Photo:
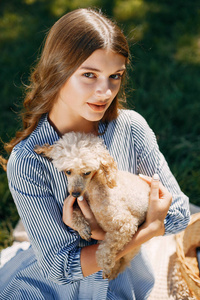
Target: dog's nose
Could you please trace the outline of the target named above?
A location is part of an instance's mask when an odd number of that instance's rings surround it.
[[[81,193],[79,192],[72,192],[72,196],[76,198],[80,196]]]

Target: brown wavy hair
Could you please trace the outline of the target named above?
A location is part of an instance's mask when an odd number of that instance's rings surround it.
[[[30,78],[30,84],[27,88],[26,95],[24,102],[24,109],[22,113],[22,118],[23,126],[22,130],[17,132],[15,137],[8,143],[4,145],[5,150],[10,153],[15,145],[30,135],[36,127],[42,115],[49,112],[58,96],[60,89],[75,71],[95,50],[108,48],[119,54],[123,55],[126,59],[126,63],[128,63],[129,57],[129,49],[127,41],[124,35],[117,25],[98,11],[91,9],[78,9],[68,13],[59,19],[52,27],[48,33],[40,59],[33,71]],[[103,117],[103,120],[108,122],[116,118],[119,106],[118,94],[117,95]],[[6,170],[6,160],[0,157],[0,162]]]

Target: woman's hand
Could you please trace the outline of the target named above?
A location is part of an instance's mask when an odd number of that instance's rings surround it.
[[[84,199],[79,200],[79,198],[77,198],[77,202],[79,206],[81,211],[87,221],[89,222],[91,230],[91,237],[94,239],[99,240],[103,240],[105,236],[105,232],[102,229],[98,224],[86,200]],[[72,196],[70,195],[64,200],[63,213],[63,221],[65,224],[73,229],[73,206],[76,199]]]
[[[164,221],[170,206],[172,202],[172,196],[159,180],[158,174],[154,174],[153,178],[147,176],[141,175],[139,175],[141,179],[145,180],[149,185],[150,183],[151,188],[149,200],[149,205],[147,213],[146,220],[144,224],[146,226],[151,226],[152,230],[155,231],[155,235],[160,236],[158,235],[163,235],[165,231],[164,225]]]
[[[172,195],[168,191],[159,181],[158,176],[154,176],[153,178],[146,176],[140,174],[140,178],[147,182],[151,187],[149,200],[149,204],[147,213],[146,220],[139,228],[138,230],[133,236],[132,240],[125,246],[123,250],[118,253],[117,258],[118,260],[122,257],[151,239],[156,236],[163,235],[165,231],[164,225],[164,221],[172,201]]]

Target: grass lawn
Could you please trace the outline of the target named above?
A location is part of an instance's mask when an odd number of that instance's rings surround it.
[[[21,108],[24,95],[24,86],[28,81],[31,66],[36,62],[40,52],[42,41],[48,30],[58,18],[67,12],[79,7],[97,7],[116,20],[128,38],[132,54],[131,65],[129,69],[129,78],[126,89],[128,106],[142,114],[146,119],[156,134],[160,148],[166,158],[173,173],[177,179],[182,189],[189,197],[193,204],[200,205],[200,123],[199,119],[200,105],[199,97],[200,91],[200,1],[162,0],[112,0],[108,1],[102,0],[85,0],[83,5],[81,0],[2,0],[0,4],[0,96],[1,100],[0,119],[0,138],[7,143],[21,125],[17,113]],[[19,218],[11,196],[8,189],[6,176],[4,172],[0,169],[0,248],[6,247],[12,243],[12,229]],[[5,155],[2,144],[0,144],[0,152]]]

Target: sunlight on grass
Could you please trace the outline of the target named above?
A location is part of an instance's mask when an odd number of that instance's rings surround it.
[[[11,196],[9,189],[8,190],[7,178],[5,173],[1,174],[0,175],[0,193],[1,197],[0,206],[0,250],[6,247],[11,245],[13,241],[12,233],[13,229],[19,218],[16,208],[12,199]]]
[[[96,6],[98,1],[92,0],[85,0],[84,2],[81,0],[65,1],[67,0],[56,0],[58,1],[53,1],[49,6],[49,8],[52,14],[58,17],[64,14],[68,11],[70,11],[78,8],[91,7],[89,6],[93,7]]]
[[[131,24],[127,25],[126,31],[129,33],[127,35],[128,41],[135,43],[133,42],[141,41],[143,38],[146,31],[147,33],[148,29],[148,23],[146,22],[141,23],[143,24],[134,25],[136,24]]]
[[[28,5],[30,5],[34,4],[37,0],[24,0],[24,3]]]
[[[19,34],[23,32],[24,31],[24,27],[23,18],[19,15],[13,12],[5,12],[3,16],[0,20],[0,26],[1,36],[1,40],[7,40],[14,39],[18,38]]]
[[[178,42],[177,50],[175,55],[175,59],[180,62],[192,64],[200,64],[200,37],[198,36],[193,36],[185,35],[180,38]]]
[[[157,13],[160,11],[161,7],[162,6],[155,3],[149,2],[148,2],[144,0],[128,0],[122,1],[118,0],[117,2],[116,0],[116,5],[114,9],[114,14],[116,18],[122,21],[122,20],[135,19],[140,19],[143,21],[145,20],[145,16],[147,12],[151,11],[152,12]]]
[[[116,6],[114,10],[114,14],[116,18],[120,20],[120,21],[125,20],[136,17],[138,18],[138,17],[142,18],[145,15],[148,8],[148,5],[142,0],[126,0],[124,1],[117,1]]]
[[[126,26],[126,30],[128,33],[128,39],[137,41],[142,39],[146,30],[148,29],[148,24],[144,21],[146,13],[148,8],[147,4],[145,4],[143,0],[127,0],[123,1],[117,1],[116,5],[114,9],[114,16],[117,20],[123,24],[123,23],[127,23],[127,19],[129,22]],[[141,23],[137,21],[140,20],[143,19]]]
[[[114,16],[117,20],[123,24],[123,23],[127,23],[127,30],[126,30],[129,34],[128,38],[130,39],[134,38],[134,40],[138,41],[143,39],[144,34],[148,31],[149,25],[146,17],[147,13],[152,12],[156,13],[160,11],[160,6],[154,3],[149,3],[144,0],[128,0],[122,1],[118,0],[116,3],[114,10]]]
[[[0,251],[7,247],[11,246],[13,242],[13,237],[12,232],[13,234],[13,228],[11,223],[9,221],[6,225],[6,222],[4,222],[1,224],[0,239]]]
[[[75,9],[79,7],[91,7],[89,6],[93,7],[95,6],[100,2],[93,0],[83,0],[85,1],[79,0],[73,0],[72,2],[71,0],[71,5],[72,9]]]

